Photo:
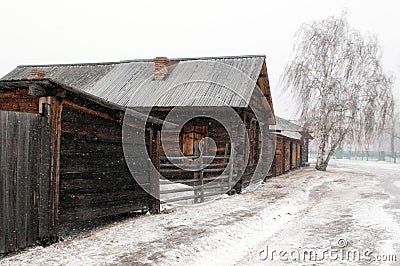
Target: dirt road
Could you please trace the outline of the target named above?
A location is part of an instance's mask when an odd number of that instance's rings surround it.
[[[34,265],[48,263],[59,265],[118,265],[122,264],[139,265],[253,265],[334,264],[341,265],[355,262],[359,265],[371,265],[400,264],[400,165],[384,163],[345,161],[337,161],[324,173],[308,168],[269,180],[255,191],[228,197],[200,205],[180,207],[167,214],[141,217],[118,223],[96,231],[87,236],[58,243],[46,248],[38,247],[1,260],[0,264],[19,264]]]

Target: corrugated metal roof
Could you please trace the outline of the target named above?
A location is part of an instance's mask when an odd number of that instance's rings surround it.
[[[276,125],[275,126],[276,132],[277,130],[276,134],[284,136],[289,138],[296,139],[300,139],[303,137],[312,139],[312,136],[302,127],[287,120],[277,116],[275,116]]]
[[[276,125],[276,130],[287,131],[297,132],[301,132],[304,131],[302,127],[283,118],[276,116],[275,115]]]
[[[255,55],[254,56],[170,59],[179,62],[170,68],[167,77],[161,81],[153,79],[154,60],[135,60],[112,63],[51,65],[43,66],[19,66],[0,80],[0,81],[30,79],[30,69],[43,69],[46,73],[45,78],[72,88],[83,93],[123,107],[182,106],[220,106],[225,105],[235,107],[247,107],[266,56]]]
[[[301,134],[298,132],[284,131],[280,131],[282,132],[278,132],[275,134],[279,135],[289,138],[299,140],[302,138],[302,134]]]

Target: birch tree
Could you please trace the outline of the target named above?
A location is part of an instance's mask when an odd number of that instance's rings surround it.
[[[346,137],[359,143],[371,141],[374,135],[383,130],[386,120],[390,117],[393,110],[392,78],[383,72],[381,61],[381,49],[376,36],[364,36],[359,32],[349,27],[346,17],[342,15],[341,17],[333,17],[303,25],[297,33],[293,53],[293,58],[287,65],[283,75],[282,84],[285,89],[289,88],[296,100],[301,120],[309,125],[314,134],[314,139],[317,143],[318,151],[316,169],[325,171],[335,150]]]

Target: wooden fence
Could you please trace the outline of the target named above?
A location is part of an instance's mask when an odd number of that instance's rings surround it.
[[[372,161],[384,161],[396,163],[398,158],[397,152],[379,151],[358,151],[344,150],[340,148],[339,148],[335,151],[334,158],[339,159],[359,160]]]
[[[57,212],[55,199],[52,195],[55,185],[50,176],[51,147],[50,142],[50,125],[47,118],[40,115],[32,114],[0,111],[0,118],[0,202],[0,253],[7,253],[36,243],[40,241],[51,241],[57,239],[57,226],[54,218]]]
[[[210,156],[203,156],[200,154],[195,154],[194,156],[174,157],[162,158],[163,163],[161,165],[161,174],[172,174],[175,178],[167,180],[161,180],[160,184],[161,188],[160,191],[161,203],[170,203],[190,200],[194,203],[204,202],[206,198],[214,197],[222,194],[232,189],[236,182],[236,171],[234,168],[234,163],[229,160],[230,156],[227,152],[227,148],[224,155],[212,157]],[[191,171],[186,171],[180,168],[188,169],[187,160],[191,160],[194,159],[198,159],[199,165],[195,165],[201,170]],[[207,168],[203,168],[203,160],[213,158],[215,163],[210,164]],[[162,189],[169,185],[176,185],[170,189]],[[193,177],[187,178],[188,173]],[[226,168],[225,174],[223,174]]]

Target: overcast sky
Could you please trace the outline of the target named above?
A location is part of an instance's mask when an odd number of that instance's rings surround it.
[[[281,95],[276,85],[286,63],[290,58],[294,34],[302,23],[335,15],[340,15],[346,8],[350,25],[364,33],[377,34],[384,51],[383,63],[386,71],[394,73],[397,77],[395,96],[399,105],[400,93],[400,32],[398,28],[400,17],[400,6],[399,1],[346,0],[324,1],[303,0],[255,1],[248,0],[232,1],[205,0],[201,1],[176,0],[124,1],[95,1],[73,0],[64,1],[26,0],[1,1],[0,29],[1,42],[0,57],[0,76],[4,75],[18,65],[25,64],[39,64],[116,61],[131,59],[153,58],[157,56],[180,57],[215,56],[262,54],[267,56],[267,63],[276,113],[287,118],[294,118],[294,113],[287,108],[293,103]]]

